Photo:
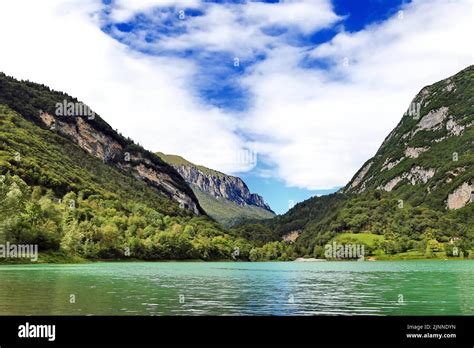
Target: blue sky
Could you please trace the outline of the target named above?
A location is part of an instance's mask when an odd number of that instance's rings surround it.
[[[373,155],[389,132],[396,126],[412,99],[423,87],[452,75],[473,63],[472,22],[472,0],[418,0],[407,1],[385,0],[288,0],[279,2],[172,0],[49,0],[47,5],[35,0],[0,1],[0,31],[10,33],[2,38],[2,49],[9,54],[0,55],[0,65],[4,72],[17,78],[41,82],[57,90],[65,91],[89,105],[113,127],[150,150],[180,155],[197,164],[242,177],[253,192],[260,193],[277,213],[284,213],[290,205],[315,195],[330,192],[346,184],[365,161]]]

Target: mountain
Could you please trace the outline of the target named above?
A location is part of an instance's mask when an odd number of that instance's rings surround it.
[[[452,77],[422,89],[412,101],[405,115],[397,126],[386,138],[373,158],[369,159],[355,175],[343,191],[360,193],[370,189],[377,189],[395,193],[402,199],[415,204],[424,203],[439,210],[445,209],[460,209],[472,201],[471,193],[473,189],[473,149],[474,131],[472,127],[474,123],[474,67],[471,66]]]
[[[0,73],[0,242],[38,245],[40,252],[60,257],[99,259],[133,258],[138,259],[248,259],[252,245],[240,238],[236,238],[206,215],[193,191],[177,171],[158,157],[112,129],[102,118],[76,99],[64,93],[55,91],[46,86],[26,81],[20,81]]]
[[[299,256],[325,257],[326,245],[336,243],[364,245],[366,256],[377,258],[398,257],[402,258],[464,256],[474,255],[474,206],[473,202],[474,156],[474,65],[451,77],[424,88],[413,100],[400,122],[384,141],[374,157],[367,161],[344,188],[334,194],[312,198],[298,204],[285,214],[268,219],[243,223],[227,228],[209,218],[205,211],[229,224],[246,217],[234,209],[251,209],[274,215],[259,195],[251,194],[243,181],[189,162],[177,156],[153,154],[117,132],[86,106],[67,94],[50,90],[47,86],[0,75],[0,241],[18,244],[35,244],[53,260],[102,259],[130,258],[151,260],[192,259],[292,260]]]
[[[161,159],[174,167],[190,186],[193,190],[203,208],[209,215],[225,225],[231,225],[249,219],[255,220],[271,218],[275,216],[269,205],[265,203],[263,198],[257,194],[250,193],[249,189],[242,179],[232,176],[198,165],[192,163],[179,156],[156,153]]]
[[[19,82],[1,73],[0,78],[0,103],[8,106],[36,125],[44,129],[48,129],[58,135],[72,141],[88,153],[106,163],[113,165],[121,171],[146,182],[153,187],[179,203],[182,207],[191,211],[196,214],[204,213],[192,191],[177,172],[159,158],[113,130],[107,123],[89,109],[86,105],[63,93],[52,91],[47,87],[29,82]],[[79,106],[86,112],[82,117],[75,117],[71,112],[71,115],[58,115],[58,111],[65,112],[69,105],[72,111]],[[63,179],[63,191],[68,189],[69,181]]]
[[[264,235],[271,235],[274,240],[289,239],[295,241],[296,251],[299,255],[323,257],[324,246],[331,241],[366,244],[367,254],[380,256],[394,254],[410,255],[417,252],[424,255],[439,251],[449,253],[456,245],[466,257],[474,247],[474,206],[473,202],[474,162],[474,66],[470,66],[453,76],[422,89],[413,100],[397,126],[386,138],[373,158],[367,161],[344,188],[334,194],[313,198],[298,204],[288,212],[265,223]],[[238,232],[245,236],[245,225]]]

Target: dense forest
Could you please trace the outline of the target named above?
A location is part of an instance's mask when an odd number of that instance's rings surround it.
[[[431,209],[426,205],[413,206],[408,203],[402,203],[396,195],[378,190],[374,190],[347,198],[322,219],[309,222],[304,228],[304,232],[297,241],[298,251],[318,257],[323,257],[323,246],[337,236],[344,235],[348,239],[366,246],[367,255],[396,254],[417,250],[420,255],[432,256],[432,252],[440,251],[447,251],[448,257],[452,248],[457,247],[459,251],[458,255],[468,256],[473,246],[474,236],[474,212],[471,204],[464,209],[447,212]],[[376,240],[366,240],[366,234],[384,237]]]
[[[136,258],[150,260],[189,259],[201,259],[205,260],[228,259],[233,255],[237,258],[248,258],[251,245],[244,240],[231,238],[214,223],[205,217],[166,215],[139,202],[124,202],[99,195],[91,195],[85,198],[83,192],[70,192],[59,199],[55,197],[52,190],[45,190],[39,186],[29,187],[20,177],[7,174],[0,177],[2,190],[0,194],[0,210],[2,238],[16,244],[38,244],[40,251],[62,251],[68,254],[90,259]],[[233,253],[238,246],[239,254]]]
[[[212,260],[234,259],[239,260],[289,260],[296,257],[292,247],[283,242],[275,242],[266,244],[250,242],[234,234],[228,234],[218,225],[207,217],[170,215],[166,215],[142,203],[131,201],[127,202],[98,195],[89,195],[86,199],[83,192],[70,192],[58,199],[51,189],[46,190],[40,186],[29,187],[21,178],[8,174],[0,176],[1,189],[0,194],[0,243],[8,242],[18,244],[37,244],[40,251],[65,253],[65,255],[89,259],[114,259],[175,260],[191,259]]]

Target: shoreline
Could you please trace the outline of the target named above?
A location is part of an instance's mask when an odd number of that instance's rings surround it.
[[[53,262],[49,257],[49,261],[41,260],[41,256],[36,262],[25,260],[12,260],[0,259],[0,266],[7,265],[64,265],[69,264],[74,265],[100,263],[224,263],[233,263],[237,262],[242,263],[279,263],[283,262],[302,263],[340,262],[383,262],[390,261],[390,262],[403,261],[474,261],[474,258],[470,257],[466,258],[458,257],[422,257],[402,258],[398,257],[388,258],[368,258],[364,260],[350,259],[335,259],[299,258],[287,261],[275,260],[266,260],[256,261],[227,259],[207,261],[198,259],[172,260],[154,260],[132,259],[86,259],[75,257],[55,257]]]

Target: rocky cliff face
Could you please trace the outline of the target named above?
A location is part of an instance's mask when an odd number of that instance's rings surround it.
[[[181,164],[183,165],[173,165],[178,172],[186,181],[188,183],[197,187],[202,191],[207,193],[216,198],[222,198],[233,202],[241,206],[250,205],[259,207],[271,212],[272,211],[269,205],[265,203],[263,198],[257,194],[251,193],[250,192],[246,184],[240,178],[223,174],[215,171],[209,171],[206,173],[195,166]]]
[[[269,219],[275,216],[269,205],[265,203],[263,198],[257,194],[251,193],[243,180],[237,177],[232,176],[198,165],[192,163],[179,156],[173,155],[167,155],[160,152],[156,154],[164,161],[174,167],[177,171],[191,187],[198,199],[201,206],[207,214],[219,222],[226,226],[232,226],[246,220],[262,220]]]
[[[90,154],[100,159],[104,162],[113,165],[122,170],[130,173],[137,178],[143,180],[180,204],[182,208],[187,209],[198,215],[204,213],[198,202],[193,192],[181,178],[171,167],[152,154],[147,153],[136,146],[130,146],[130,144],[125,144],[111,134],[107,134],[95,127],[93,123],[82,117],[68,117],[67,119],[63,117],[54,116],[49,113],[40,111],[40,120],[52,131],[69,138]]]
[[[374,188],[386,191],[402,192],[408,195],[409,191],[425,196],[425,201],[443,200],[442,205],[448,209],[459,209],[472,202],[472,194],[474,170],[474,156],[472,151],[474,142],[474,66],[470,66],[452,77],[423,88],[413,100],[401,121],[385,140],[373,158],[366,162],[344,189],[345,193],[360,193]]]

